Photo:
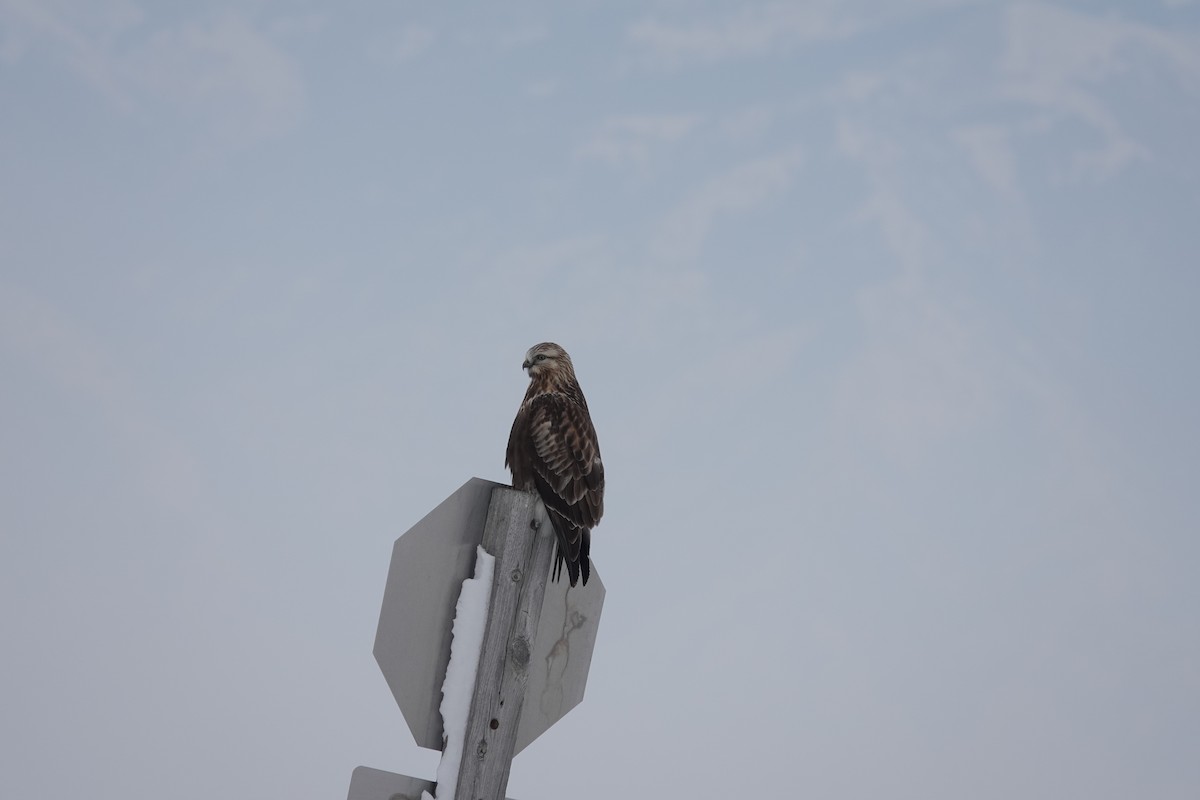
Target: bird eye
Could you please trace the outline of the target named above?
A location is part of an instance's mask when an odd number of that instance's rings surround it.
[[[544,354],[537,354],[535,357],[535,361],[543,361],[548,357]]]

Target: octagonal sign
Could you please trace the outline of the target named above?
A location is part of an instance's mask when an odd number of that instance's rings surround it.
[[[476,548],[482,541],[492,489],[503,485],[473,477],[395,542],[374,647],[374,655],[419,747],[442,749],[441,690],[449,657],[454,608],[464,580],[473,574]],[[525,699],[518,728],[515,755],[582,700],[605,592],[594,562],[589,583],[571,588],[566,580],[548,583],[539,625],[529,664]]]

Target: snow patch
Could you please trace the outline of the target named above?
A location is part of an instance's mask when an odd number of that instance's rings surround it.
[[[458,600],[452,630],[451,653],[442,690],[440,712],[442,717],[444,746],[436,777],[436,796],[426,791],[422,793],[422,800],[434,800],[438,797],[452,800],[456,792],[458,773],[463,752],[466,728],[489,609],[495,558],[478,545],[474,576],[465,580]]]

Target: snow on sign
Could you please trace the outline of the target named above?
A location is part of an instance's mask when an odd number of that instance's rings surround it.
[[[403,535],[394,544],[374,649],[376,659],[419,747],[442,749],[441,690],[449,658],[455,605],[464,580],[472,576],[476,547],[481,543],[492,490],[503,485],[473,477]],[[541,617],[530,658],[524,704],[517,730],[515,755],[582,701],[604,597],[604,586],[595,569],[589,584],[569,589],[566,579],[547,586]]]

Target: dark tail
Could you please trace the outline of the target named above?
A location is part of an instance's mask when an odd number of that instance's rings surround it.
[[[567,568],[570,586],[576,586],[580,576],[585,587],[590,576],[590,530],[586,528],[567,529],[569,533],[577,534],[577,540],[574,544],[559,526],[555,524],[556,542],[555,559],[551,574],[555,583],[560,579],[564,562]]]

